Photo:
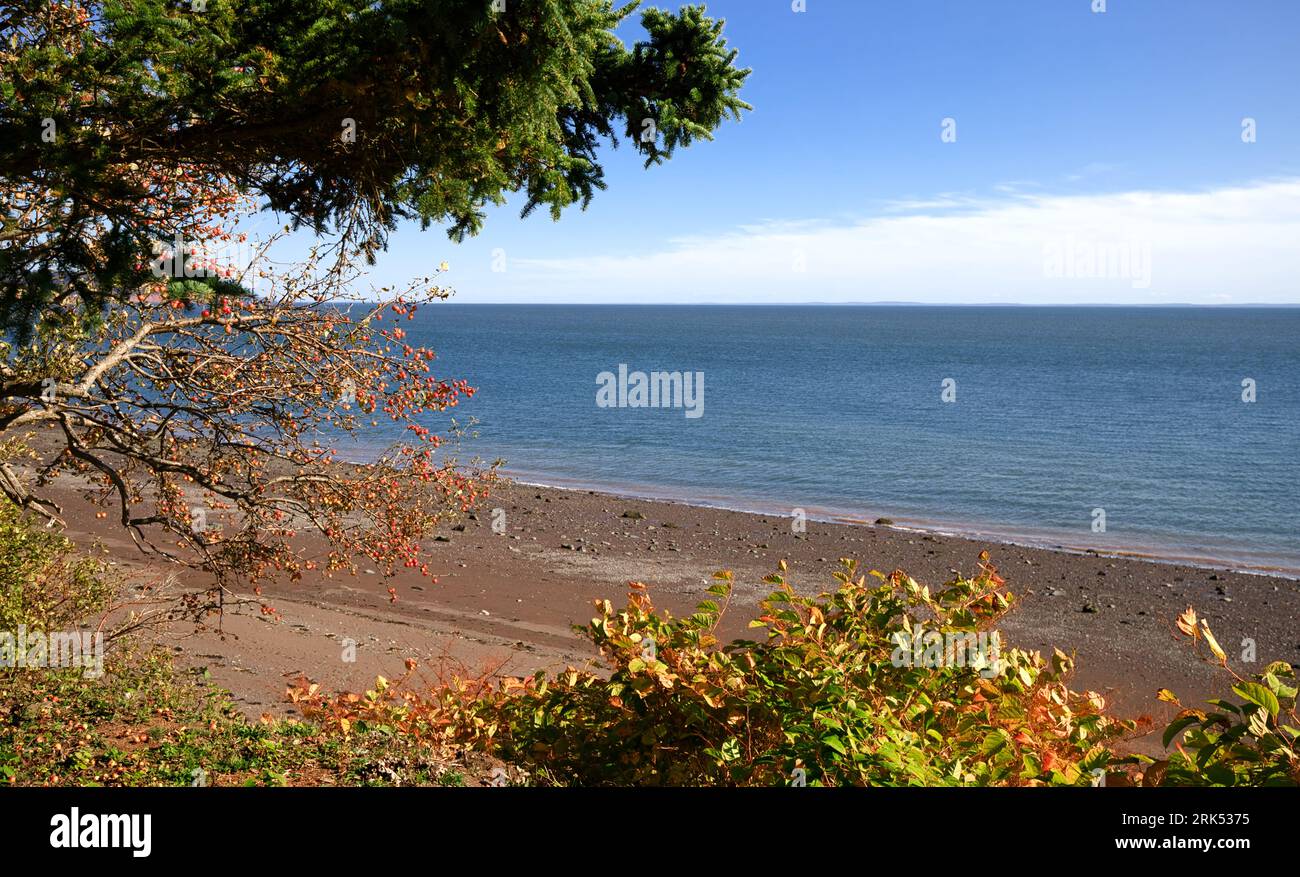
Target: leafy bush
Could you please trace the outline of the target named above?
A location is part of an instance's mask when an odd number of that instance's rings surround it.
[[[69,629],[89,615],[106,609],[117,585],[105,564],[93,558],[76,554],[72,543],[60,533],[32,525],[17,507],[7,502],[0,502],[0,630],[14,631],[22,624],[31,630],[50,631]]]
[[[291,693],[308,714],[344,731],[376,724],[486,749],[546,781],[561,784],[664,785],[999,785],[1086,784],[1112,760],[1107,744],[1134,726],[1107,716],[1099,694],[1072,692],[1065,683],[1073,662],[1058,650],[1049,661],[1033,651],[1001,650],[996,664],[962,662],[949,644],[958,638],[986,633],[1013,602],[999,575],[986,563],[974,579],[956,579],[934,594],[903,573],[859,575],[855,562],[845,560],[836,591],[814,598],[797,595],[779,573],[766,579],[778,589],[761,603],[762,615],[750,625],[767,629],[766,640],[719,644],[715,634],[734,586],[731,573],[718,573],[712,599],[686,619],[655,613],[643,585],[634,584],[627,608],[616,612],[608,601],[597,601],[598,615],[584,630],[608,664],[608,674],[570,669],[553,679],[540,675],[488,685],[443,687],[422,695],[385,682],[362,697],[325,698],[311,685]],[[901,645],[926,632],[941,635],[938,661],[907,667]]]
[[[1295,669],[1288,662],[1276,661],[1248,680],[1229,669],[1226,655],[1215,639],[1207,623],[1190,608],[1178,620],[1178,628],[1195,642],[1203,639],[1219,664],[1235,679],[1232,690],[1239,702],[1217,699],[1208,702],[1213,711],[1185,707],[1166,728],[1163,741],[1166,748],[1175,743],[1176,749],[1166,761],[1152,763],[1146,770],[1149,785],[1234,786],[1300,786],[1300,720],[1297,716],[1297,690]],[[1173,693],[1162,688],[1159,698],[1182,707]]]

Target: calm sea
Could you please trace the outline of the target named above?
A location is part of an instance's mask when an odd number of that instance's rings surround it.
[[[476,417],[478,437],[464,443],[460,457],[506,458],[509,471],[525,480],[789,515],[799,508],[811,518],[873,520],[1030,544],[1127,552],[1300,574],[1300,309],[827,306],[751,307],[446,305],[428,306],[406,327],[413,341],[438,350],[441,375],[467,378],[480,392],[456,414]],[[598,406],[599,373],[617,373],[621,363],[629,370],[703,373],[702,416],[688,417],[685,408]],[[367,436],[372,443],[388,440],[382,429]]]

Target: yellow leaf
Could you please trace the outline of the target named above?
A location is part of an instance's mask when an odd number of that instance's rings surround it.
[[[1201,631],[1208,645],[1212,652],[1218,660],[1226,665],[1226,655],[1212,634],[1207,622],[1203,618],[1201,621]]]
[[[1198,630],[1197,626],[1198,620],[1196,613],[1192,607],[1188,607],[1186,611],[1179,616],[1176,622],[1177,626],[1181,632],[1195,640],[1198,636]]]

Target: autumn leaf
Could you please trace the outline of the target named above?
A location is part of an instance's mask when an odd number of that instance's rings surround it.
[[[1210,649],[1217,659],[1226,666],[1226,654],[1212,634],[1207,622],[1203,618],[1201,621],[1201,631]]]

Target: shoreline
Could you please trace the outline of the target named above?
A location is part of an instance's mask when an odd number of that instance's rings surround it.
[[[745,500],[732,497],[713,500],[648,485],[637,487],[576,479],[505,466],[499,471],[513,482],[527,486],[579,493],[593,492],[620,499],[668,503],[702,509],[790,518],[793,508],[803,509],[807,521],[865,527],[885,526],[900,532],[984,542],[1012,548],[1028,548],[1074,555],[1129,560],[1157,564],[1195,567],[1204,570],[1300,581],[1300,568],[1246,563],[1210,554],[1202,555],[1180,554],[1176,549],[1147,544],[1124,547],[1102,547],[1058,542],[1047,535],[1037,537],[993,525],[957,524],[913,517],[873,518],[828,506],[792,505],[769,500]],[[879,520],[891,520],[882,525]]]

